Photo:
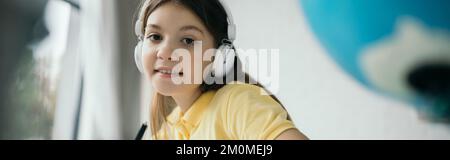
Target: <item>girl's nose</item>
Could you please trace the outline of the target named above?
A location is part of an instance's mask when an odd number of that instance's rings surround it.
[[[172,57],[172,52],[174,51],[174,47],[168,43],[165,43],[161,45],[157,53],[157,57],[158,59],[171,61],[172,60],[171,55]]]

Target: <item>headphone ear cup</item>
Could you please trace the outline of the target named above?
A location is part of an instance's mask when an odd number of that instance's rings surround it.
[[[138,69],[141,73],[144,73],[142,61],[142,41],[139,41],[136,47],[135,46],[135,51],[134,56],[136,65]]]
[[[235,55],[234,49],[233,49],[232,45],[226,44],[224,44],[220,46],[216,53],[213,64],[213,68],[214,76],[217,77],[223,77],[229,72],[230,72],[234,65]]]

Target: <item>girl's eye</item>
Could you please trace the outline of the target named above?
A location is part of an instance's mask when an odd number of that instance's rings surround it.
[[[182,38],[182,43],[184,43],[186,45],[190,46],[194,44],[194,40],[190,38],[184,38],[183,40]]]
[[[149,35],[147,38],[151,41],[161,41],[162,39],[162,37],[161,36],[156,34],[151,34],[153,35]]]

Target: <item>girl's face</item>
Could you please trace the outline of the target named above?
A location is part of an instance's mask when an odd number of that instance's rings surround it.
[[[202,42],[202,55],[209,49],[214,48],[214,39],[203,24],[201,20],[190,10],[178,4],[171,2],[169,2],[160,6],[151,13],[148,18],[145,30],[145,35],[143,43],[143,63],[145,72],[148,78],[150,79],[155,90],[161,94],[167,96],[173,96],[181,94],[191,93],[196,90],[197,90],[200,84],[194,83],[194,79],[203,78],[203,71],[207,65],[212,62],[197,60],[194,62],[194,43]],[[182,74],[179,74],[180,78],[190,75],[192,84],[177,84],[172,81],[173,74],[165,74],[163,70],[171,71],[177,64],[181,63],[182,57],[178,60],[171,58],[172,55],[176,49],[185,49],[190,55],[191,68],[182,68]],[[193,71],[194,67],[194,63],[198,63],[195,65],[201,65],[201,71]]]

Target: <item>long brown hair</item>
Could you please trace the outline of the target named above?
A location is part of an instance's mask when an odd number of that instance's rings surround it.
[[[223,39],[228,39],[228,24],[226,11],[219,0],[144,0],[141,5],[138,17],[143,23],[142,30],[141,32],[144,33],[144,31],[147,19],[153,11],[162,5],[168,2],[173,2],[181,5],[194,12],[202,21],[208,30],[213,36],[216,48],[221,45]],[[154,139],[159,139],[157,133],[165,122],[165,117],[167,117],[173,109],[175,105],[173,99],[170,97],[154,92],[150,112],[151,121],[150,124],[151,132]],[[271,93],[260,84],[254,80],[246,73],[238,74],[236,73],[242,73],[241,67],[242,65],[240,60],[236,55],[234,66],[234,70],[222,78],[224,83],[220,83],[207,84],[204,82],[199,86],[202,93],[213,90],[218,90],[223,87],[228,83],[232,81],[239,81],[245,83],[250,83],[260,87],[266,90],[266,92]],[[280,101],[274,96],[270,94],[272,98],[280,104],[284,108]],[[244,77],[238,77],[238,75],[244,75]],[[288,114],[288,120],[291,120],[290,116]]]

